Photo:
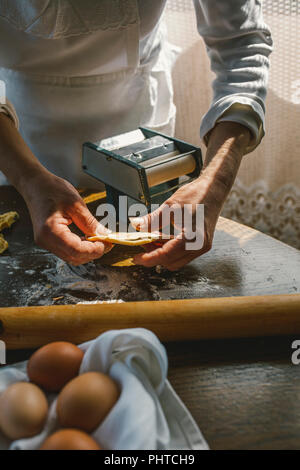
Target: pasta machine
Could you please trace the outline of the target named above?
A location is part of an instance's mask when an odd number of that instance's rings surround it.
[[[160,204],[170,196],[180,186],[196,178],[200,173],[202,166],[202,160],[201,149],[185,142],[165,135],[146,128],[141,127],[136,130],[101,140],[99,143],[85,142],[83,146],[82,168],[85,173],[106,184],[107,202],[112,203],[117,210],[119,206],[119,196],[127,196],[131,201],[143,203],[149,212],[152,204]]]

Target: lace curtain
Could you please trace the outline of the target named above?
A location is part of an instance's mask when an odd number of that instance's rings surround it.
[[[300,0],[263,0],[264,21],[271,27],[274,44],[274,51],[271,57],[271,67],[268,92],[266,120],[266,134],[260,146],[252,153],[244,157],[237,179],[223,210],[222,215],[253,227],[300,249],[300,29]],[[213,78],[204,44],[197,31],[195,14],[192,0],[169,0],[167,4],[166,17],[169,41],[182,49],[174,68],[173,75],[177,113],[176,136],[199,146],[199,129],[201,117],[209,107],[211,92],[210,84]]]

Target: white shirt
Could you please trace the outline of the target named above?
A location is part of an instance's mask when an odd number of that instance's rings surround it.
[[[171,80],[172,50],[166,40],[161,18],[167,0],[91,0],[66,2],[61,0],[11,0],[0,3],[0,78],[6,82],[8,104],[1,109],[7,113],[12,102],[19,118],[21,134],[44,165],[57,174],[70,180],[75,184],[88,184],[82,173],[80,163],[81,144],[86,140],[95,140],[145,125],[172,133],[175,113]],[[206,44],[216,78],[213,84],[214,95],[210,108],[202,120],[200,134],[205,139],[218,120],[227,120],[239,122],[251,130],[253,137],[249,151],[259,143],[264,133],[264,112],[269,63],[268,57],[272,49],[270,30],[263,21],[260,0],[194,0],[198,29]]]

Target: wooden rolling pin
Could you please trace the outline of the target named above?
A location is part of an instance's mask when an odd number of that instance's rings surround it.
[[[290,334],[300,334],[300,294],[283,295],[194,299],[103,304],[23,307],[0,308],[0,339],[5,341],[7,349],[35,348],[52,341],[64,340],[79,343],[89,340],[110,329],[118,329],[138,327],[143,327],[151,330],[163,341],[243,337]]]

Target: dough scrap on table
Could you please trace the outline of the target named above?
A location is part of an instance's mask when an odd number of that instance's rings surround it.
[[[128,246],[116,244],[112,250],[105,254],[100,258],[96,260],[96,264],[103,266],[108,266],[116,269],[131,268],[136,266],[133,260],[135,255],[144,251],[142,246]]]
[[[0,231],[4,230],[2,229],[10,228],[13,223],[17,220],[19,219],[19,217],[18,213],[14,211],[11,211],[0,215]],[[1,254],[9,247],[8,243],[4,238],[2,234],[0,234],[0,254]]]
[[[116,262],[111,264],[111,266],[116,267],[128,267],[135,266],[135,264],[132,257],[130,257]]]
[[[11,211],[0,215],[0,231],[1,231],[6,228],[10,228],[13,223],[17,220],[19,219],[19,217],[18,213],[14,211]]]
[[[4,252],[8,247],[8,243],[4,238],[2,234],[0,234],[0,254]]]
[[[92,236],[87,238],[88,241],[98,241],[109,242],[115,244],[131,246],[137,246],[142,245],[156,241],[161,238],[160,234],[148,232],[135,232],[131,233],[125,232],[113,232],[111,233]]]

